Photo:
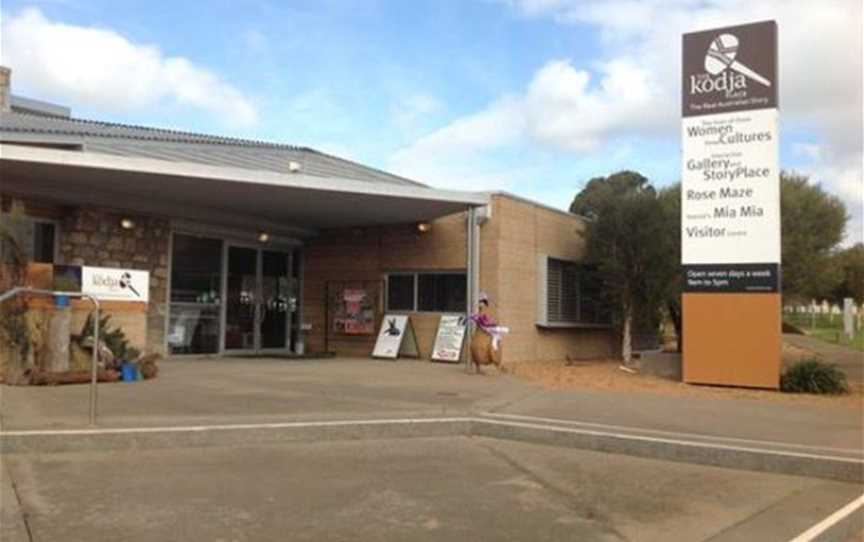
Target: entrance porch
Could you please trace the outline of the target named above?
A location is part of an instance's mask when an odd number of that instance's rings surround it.
[[[284,173],[168,160],[87,152],[87,147],[52,148],[0,143],[4,180],[0,197],[7,213],[10,201],[24,201],[33,224],[49,224],[53,246],[44,249],[46,263],[145,270],[150,272],[149,304],[139,310],[126,334],[137,338],[132,345],[145,351],[176,355],[301,354],[315,349],[353,355],[366,355],[368,341],[349,341],[345,349],[328,335],[333,325],[326,309],[328,281],[383,283],[385,270],[405,265],[402,252],[383,262],[379,249],[386,235],[407,238],[404,251],[423,254],[427,247],[415,235],[417,225],[456,214],[457,237],[450,236],[445,252],[421,264],[426,269],[447,263],[447,271],[461,274],[460,312],[467,310],[478,287],[477,266],[479,255],[470,244],[480,236],[472,216],[475,208],[488,204],[489,195],[432,189],[407,180],[398,183],[306,174],[301,163],[293,163]],[[384,291],[379,285],[374,294],[380,320]],[[310,256],[317,241],[326,238],[327,246]],[[447,299],[432,301],[452,311]]]

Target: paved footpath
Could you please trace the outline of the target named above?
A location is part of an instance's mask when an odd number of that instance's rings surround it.
[[[412,362],[397,363],[365,360],[339,360],[312,362],[221,360],[163,362],[158,379],[136,383],[99,384],[99,422],[101,427],[141,427],[473,415],[489,413],[538,417],[645,430],[767,441],[794,445],[844,449],[860,453],[864,444],[864,410],[856,405],[762,400],[622,392],[589,389],[550,391],[510,376],[466,374],[462,366]],[[28,387],[0,386],[0,414],[3,430],[72,429],[87,427],[88,386]]]

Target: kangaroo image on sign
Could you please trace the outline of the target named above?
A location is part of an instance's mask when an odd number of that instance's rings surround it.
[[[384,314],[377,338],[371,357],[378,358],[396,359],[401,355],[415,358],[419,356],[419,350],[414,330],[409,315],[396,315]]]

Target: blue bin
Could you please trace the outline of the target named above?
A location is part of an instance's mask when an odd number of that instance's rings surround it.
[[[137,368],[136,364],[127,362],[123,362],[121,365],[121,377],[122,381],[127,382],[135,381],[137,376]]]

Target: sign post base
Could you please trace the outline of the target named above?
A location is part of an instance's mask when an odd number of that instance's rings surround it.
[[[776,293],[761,294],[743,293],[684,293],[683,298],[684,332],[683,365],[683,380],[687,383],[778,389],[781,358],[781,295]]]

